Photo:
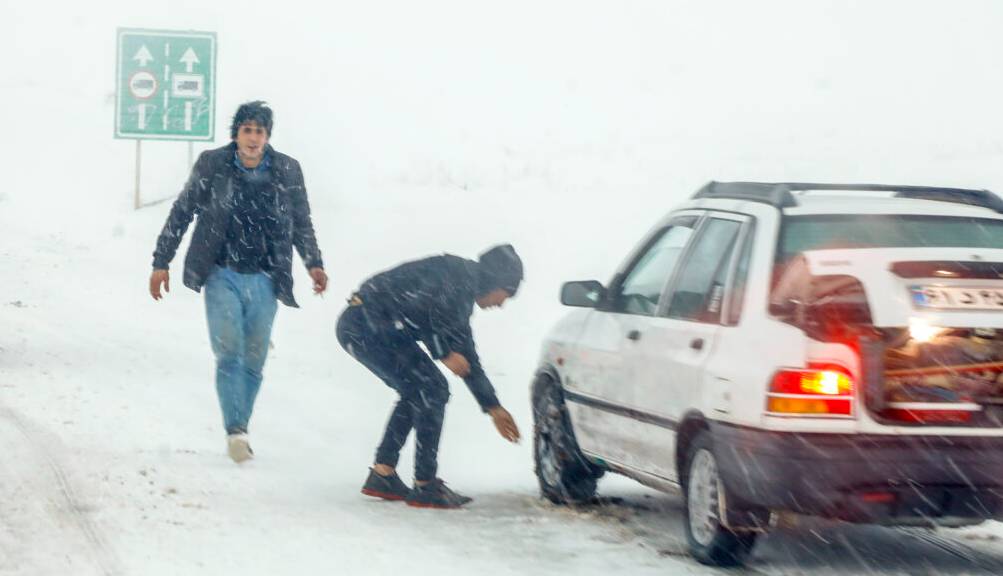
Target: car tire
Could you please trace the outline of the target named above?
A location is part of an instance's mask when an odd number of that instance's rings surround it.
[[[534,422],[534,450],[535,472],[539,482],[542,496],[557,504],[583,503],[594,499],[598,479],[604,472],[592,464],[584,457],[575,438],[561,389],[551,376],[541,374],[534,383],[532,395]]]
[[[754,544],[758,534],[754,531],[732,532],[721,523],[722,500],[727,504],[725,489],[718,472],[717,462],[713,452],[711,438],[709,432],[701,432],[693,439],[686,456],[683,481],[684,505],[686,534],[691,555],[704,564],[718,566],[738,566],[744,563]]]

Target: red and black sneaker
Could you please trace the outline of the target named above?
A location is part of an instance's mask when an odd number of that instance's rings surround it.
[[[410,506],[423,508],[452,509],[458,508],[472,501],[473,499],[455,492],[448,488],[443,480],[437,478],[422,486],[415,485],[406,499],[406,503]]]
[[[412,490],[402,481],[396,473],[389,476],[383,476],[379,474],[374,470],[370,468],[370,472],[364,485],[361,490],[362,494],[387,500],[397,501],[404,500]]]

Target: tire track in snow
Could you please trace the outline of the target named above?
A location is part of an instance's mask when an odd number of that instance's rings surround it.
[[[666,561],[666,569],[672,570],[673,563],[682,563],[690,573],[695,569],[701,573],[716,573],[722,569],[704,566],[691,556],[682,523],[684,519],[680,500],[670,497],[665,499],[660,494],[658,498],[642,497],[598,496],[590,502],[565,506],[552,504],[541,498],[534,506],[542,512],[567,515],[587,520],[597,520],[620,538],[614,542],[624,544],[631,543],[649,551]],[[732,571],[735,573],[764,576],[771,573],[762,570],[756,565],[748,564]]]
[[[88,551],[104,576],[119,576],[121,572],[117,558],[101,533],[88,517],[86,508],[82,505],[67,475],[56,459],[52,458],[52,444],[42,437],[47,433],[25,419],[8,407],[0,404],[0,419],[7,420],[26,441],[31,453],[44,463],[48,471],[55,480],[59,497],[64,509],[68,511],[73,524],[83,536],[88,546]]]
[[[960,559],[968,561],[989,574],[1003,574],[1003,562],[986,559],[984,554],[975,548],[960,540],[943,536],[936,532],[917,529],[901,529],[900,532],[938,548]]]
[[[837,523],[809,517],[800,517],[798,523],[790,527],[776,527],[762,538],[747,565],[731,571],[736,574],[860,574],[891,575],[925,573],[1003,575],[1003,557],[989,549],[968,543],[955,533],[912,528],[895,528]],[[539,507],[544,510],[598,520],[613,529],[624,532],[625,541],[632,539],[663,557],[691,561],[694,567],[701,567],[690,557],[684,533],[681,499],[671,496],[641,497],[600,496],[592,503],[568,507],[539,503]],[[826,535],[825,545],[821,547],[815,542],[821,532]]]

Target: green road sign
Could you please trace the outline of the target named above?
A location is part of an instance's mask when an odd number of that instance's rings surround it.
[[[119,138],[175,140],[214,140],[216,41],[215,33],[132,29],[119,29],[117,40],[117,86],[115,136]]]

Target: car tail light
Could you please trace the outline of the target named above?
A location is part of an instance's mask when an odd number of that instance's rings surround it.
[[[867,503],[891,503],[896,500],[896,496],[893,492],[875,491],[870,492],[865,492],[860,494],[861,500]]]
[[[772,381],[768,395],[767,412],[779,415],[852,417],[854,384],[852,379],[844,370],[828,369],[796,369],[782,370],[776,373]]]

